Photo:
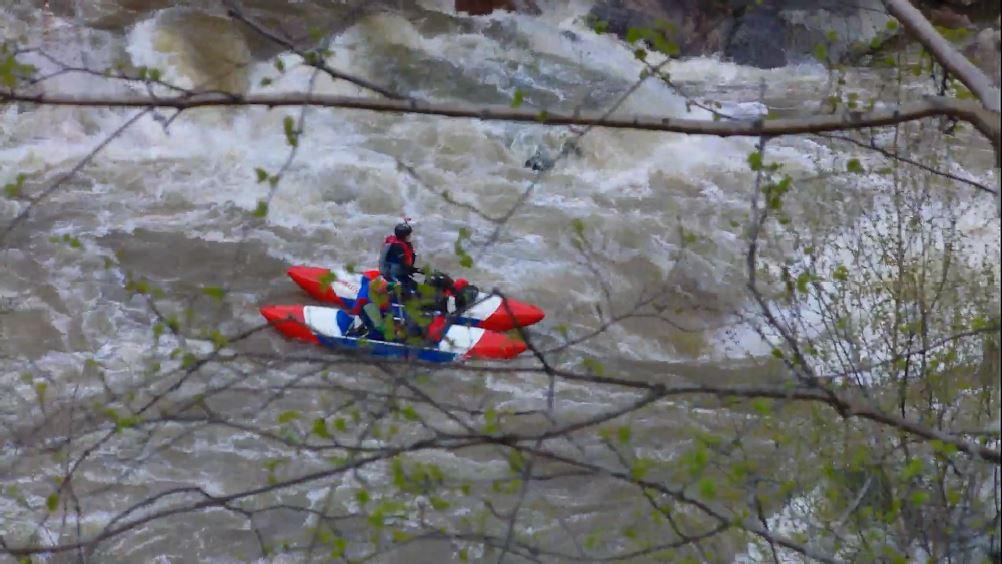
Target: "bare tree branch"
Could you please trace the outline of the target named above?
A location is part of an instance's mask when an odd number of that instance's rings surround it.
[[[902,23],[905,28],[917,37],[919,41],[945,69],[954,75],[980,100],[984,107],[998,115],[1000,111],[1000,91],[982,71],[972,63],[939,33],[918,9],[908,0],[883,0],[887,10]]]
[[[213,94],[171,97],[83,96],[7,93],[0,95],[0,101],[33,103],[56,106],[107,107],[167,107],[179,109],[230,106],[256,106],[277,107],[311,105],[332,108],[354,109],[382,112],[530,123],[560,126],[572,125],[730,137],[739,136],[771,137],[885,126],[931,117],[944,116],[954,117],[971,123],[992,140],[996,138],[1000,127],[999,116],[983,109],[976,102],[931,96],[887,110],[750,121],[712,121],[665,117],[639,116],[628,118],[603,118],[604,113],[574,111],[570,114],[538,110],[515,109],[501,105],[438,104],[421,102],[324,95],[270,95],[228,96]]]
[[[266,28],[245,15],[232,0],[224,0],[223,4],[231,17],[245,24],[263,37],[286,48],[304,59],[307,64],[325,73],[335,80],[340,79],[377,93],[392,99],[409,99],[410,97],[401,95],[389,89],[374,83],[366,79],[352,75],[329,66],[324,62],[320,53],[307,53],[296,47],[293,42]]]
[[[818,136],[829,139],[847,142],[866,149],[872,150],[890,159],[893,159],[914,166],[932,174],[946,178],[969,185],[981,191],[994,195],[999,193],[994,189],[974,180],[962,177],[946,171],[940,170],[923,163],[907,157],[899,153],[889,151],[879,146],[871,139],[870,144],[845,135],[819,133]]]

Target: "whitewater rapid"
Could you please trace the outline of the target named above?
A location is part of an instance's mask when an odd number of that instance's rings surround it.
[[[72,380],[96,360],[111,387],[135,385],[155,361],[165,370],[180,363],[167,355],[179,342],[167,334],[151,353],[154,319],[146,302],[124,290],[127,278],[146,279],[223,331],[231,334],[260,323],[260,304],[306,300],[284,274],[290,264],[373,266],[383,237],[401,217],[413,217],[419,261],[543,307],[548,318],[535,330],[543,344],[556,344],[561,326],[580,334],[596,327],[596,307],[623,310],[647,290],[685,311],[679,320],[708,330],[693,332],[653,320],[621,324],[559,357],[563,366],[577,366],[588,355],[653,373],[661,362],[709,374],[726,373],[725,359],[769,352],[748,328],[716,329],[729,311],[745,307],[743,230],[753,185],[747,159],[756,141],[596,129],[579,141],[580,152],[557,161],[493,243],[483,247],[496,225],[440,197],[442,191],[492,217],[505,215],[537,177],[524,163],[539,151],[553,156],[575,135],[563,128],[314,108],[305,110],[305,129],[294,159],[276,189],[256,180],[256,167],[275,174],[290,155],[282,120],[299,118],[301,109],[247,109],[150,113],[124,132],[67,183],[38,206],[0,250],[0,294],[17,305],[3,316],[0,410],[9,423],[34,405],[34,390],[20,378],[28,370],[80,395],[100,393],[99,385],[74,391]],[[396,13],[366,17],[334,37],[328,64],[432,102],[509,103],[519,90],[529,105],[544,104],[555,109],[606,109],[635,81],[643,66],[623,42],[593,32],[582,20],[587,3],[573,2],[540,18],[502,13],[459,20],[445,1],[424,3],[439,23],[426,29]],[[31,191],[46,187],[139,110],[5,107],[0,115],[0,185],[26,173]],[[216,494],[260,478],[254,472],[272,453],[247,433],[220,434],[181,442],[136,468],[119,468],[112,453],[98,459],[81,480],[90,487],[123,483],[138,489],[194,480]],[[187,57],[169,18],[156,13],[122,32],[83,30],[50,14],[29,39],[70,64],[110,65],[119,60],[162,70],[163,80],[191,88],[207,77]],[[818,64],[762,72],[706,57],[670,64],[672,77],[682,87],[724,102],[724,111],[757,116],[765,106],[790,111],[815,108],[829,73]],[[295,92],[305,90],[312,76],[291,54],[283,54],[284,74],[270,61],[248,62],[249,50],[226,37],[216,46],[232,56],[252,94]],[[455,395],[487,393],[499,408],[537,409],[546,402],[546,382],[531,374],[465,376],[453,384]],[[711,119],[666,85],[649,78],[616,112]],[[767,157],[794,175],[809,175],[832,154],[810,138],[772,142]],[[559,406],[566,414],[589,415],[627,396],[561,383]],[[56,476],[59,469],[42,459],[20,460],[11,446],[0,446],[0,463],[27,489],[36,475]],[[46,92],[122,93],[130,86],[70,73],[45,83]],[[428,456],[462,477],[503,475],[506,463],[450,454]],[[197,514],[173,535],[190,534],[199,541],[180,557],[220,555],[203,534],[218,516]],[[670,405],[636,424],[635,434],[657,433],[685,417],[685,407]],[[319,75],[312,90],[322,94],[368,95],[356,86]],[[460,229],[470,230],[477,262],[465,270],[453,250]],[[557,490],[550,494],[585,507],[615,493]],[[111,545],[138,558],[164,550],[156,536],[134,546]],[[0,225],[25,209],[26,200],[0,199]],[[114,513],[114,502],[104,499],[87,517],[95,527]],[[585,255],[573,244],[575,222],[581,221],[593,254]],[[227,288],[226,303],[217,304],[199,292],[205,285]],[[302,350],[263,335],[257,346],[278,351]],[[248,388],[278,377],[265,371],[247,380]],[[266,219],[252,217],[260,201],[271,198]],[[350,505],[351,486],[335,487],[341,501]],[[602,281],[614,289],[613,304],[605,303]],[[269,405],[260,416],[273,421],[280,407]],[[305,454],[301,466],[320,464],[321,457]],[[697,237],[682,253],[682,231]],[[362,381],[349,371],[338,375],[346,383]],[[376,478],[386,469],[378,465],[364,471]],[[45,60],[35,58],[41,72],[54,70]],[[79,249],[62,241],[63,236],[79,239]],[[412,178],[398,163],[411,167],[421,179]],[[318,504],[323,491],[308,494]]]

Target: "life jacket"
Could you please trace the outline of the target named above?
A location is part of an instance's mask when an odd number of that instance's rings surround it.
[[[436,316],[429,325],[427,329],[427,338],[432,343],[438,343],[442,338],[447,327],[444,316]]]
[[[385,240],[381,255],[380,262],[381,270],[384,265],[388,251],[392,245],[400,245],[404,250],[404,266],[411,267],[414,263],[414,252],[412,244],[398,238],[394,235],[390,235]]]

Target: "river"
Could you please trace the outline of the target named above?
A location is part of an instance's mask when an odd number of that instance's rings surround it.
[[[543,307],[548,317],[532,331],[541,347],[558,345],[562,329],[579,336],[597,327],[596,307],[613,316],[650,291],[670,306],[669,320],[629,320],[553,358],[560,367],[576,367],[589,356],[635,377],[760,382],[772,373],[744,362],[769,352],[752,329],[735,323],[731,312],[745,310],[743,229],[754,179],[746,159],[757,141],[595,129],[543,176],[494,242],[485,245],[497,225],[435,193],[443,190],[491,218],[505,215],[537,177],[524,163],[536,153],[553,156],[576,134],[563,128],[309,108],[296,156],[273,193],[266,219],[252,217],[272,188],[256,179],[255,168],[277,172],[290,155],[282,120],[300,109],[189,110],[170,122],[166,110],[142,117],[48,198],[7,239],[0,255],[0,329],[0,412],[6,442],[0,444],[0,474],[37,508],[44,504],[50,481],[65,473],[65,460],[40,450],[41,442],[66,435],[58,416],[40,431],[33,426],[72,402],[82,406],[128,389],[153,390],[180,360],[169,355],[181,343],[167,331],[154,346],[154,315],[145,299],[125,290],[127,279],[145,280],[165,293],[159,307],[181,319],[189,307],[195,325],[233,335],[262,322],[258,306],[307,300],[284,273],[289,265],[374,265],[382,239],[403,216],[413,218],[418,260]],[[469,19],[452,13],[449,2],[426,1],[407,16],[389,13],[362,17],[332,38],[330,65],[425,100],[507,103],[520,91],[526,105],[603,110],[629,90],[643,68],[628,46],[583,24],[586,3],[566,2],[538,17],[502,13]],[[151,435],[122,433],[97,450],[78,471],[73,490],[85,501],[84,531],[96,532],[115,513],[153,492],[195,483],[214,496],[264,483],[266,462],[295,452],[236,429],[177,425]],[[0,25],[69,64],[103,67],[121,59],[162,70],[163,80],[192,88],[219,70],[191,54],[206,45],[235,62],[247,61],[252,49],[224,30],[191,46],[191,21],[152,11],[133,26],[89,30],[40,8],[25,8]],[[8,107],[0,109],[0,184],[23,172],[28,190],[40,190],[71,168],[137,110]],[[753,116],[763,107],[790,114],[814,112],[826,99],[831,76],[821,63],[760,70],[705,57],[669,63],[672,79],[685,91],[723,103],[722,112]],[[237,421],[268,426],[284,411],[331,412],[345,396],[311,394],[305,367],[249,360],[208,367],[180,390],[176,403],[225,383],[233,388],[217,397],[213,409]],[[108,541],[101,551],[115,561],[246,561],[258,554],[253,534],[241,516],[213,509]],[[524,530],[573,553],[551,516],[558,506],[574,527],[623,527],[633,516],[599,511],[623,493],[613,487],[593,487],[572,478],[542,482],[525,507]],[[547,380],[536,373],[444,373],[433,373],[424,389],[439,400],[514,410],[546,409]],[[664,437],[653,456],[668,460],[700,416],[680,402],[645,412],[631,423],[637,441]],[[454,477],[484,488],[507,471],[507,462],[485,449],[420,455]],[[286,52],[284,74],[269,61],[250,62],[232,77],[255,93],[300,91],[310,84],[311,73]],[[780,138],[769,144],[768,156],[795,177],[811,177],[834,159],[828,143],[815,138]],[[616,112],[711,118],[664,84],[648,78]],[[635,399],[633,394],[562,383],[557,388],[556,414],[570,420]],[[359,479],[349,474],[276,496],[283,502],[353,508]],[[93,76],[67,74],[47,80],[45,89],[89,94],[123,92],[130,87]],[[455,547],[441,542],[392,552],[380,561],[439,562],[455,558]],[[4,497],[0,503],[7,538],[33,530],[40,514]],[[276,543],[312,525],[309,517],[271,513],[256,524]],[[323,377],[361,390],[390,385],[378,370],[348,365]],[[989,179],[990,152],[970,149],[962,137],[953,159],[960,174]],[[241,351],[289,353],[317,352],[264,331],[237,345]],[[894,97],[879,91],[888,71],[850,68],[850,82],[862,96]],[[326,453],[305,451],[277,472],[286,477],[326,466]],[[40,528],[42,544],[72,541],[71,528],[52,520]],[[474,267],[465,270],[453,249],[461,228],[470,230]],[[320,76],[313,86],[320,93],[367,94],[353,85]],[[455,525],[481,508],[456,501],[440,520]],[[376,464],[361,473],[378,499],[387,468]],[[25,200],[0,199],[0,226],[25,208]],[[826,179],[803,182],[804,203],[824,191]],[[351,541],[365,537],[365,527],[349,521],[343,532]],[[589,252],[576,247],[574,222],[581,221]],[[227,289],[221,304],[200,290],[211,285]],[[47,381],[46,406],[39,405],[36,383]],[[44,73],[54,68],[38,56],[31,61]],[[206,353],[212,344],[191,340],[186,344]],[[278,400],[270,394],[284,384],[291,390]],[[445,426],[441,414],[424,414]]]

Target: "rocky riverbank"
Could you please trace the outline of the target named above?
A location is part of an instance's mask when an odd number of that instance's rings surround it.
[[[681,57],[717,54],[735,63],[762,68],[775,68],[812,59],[822,52],[830,62],[851,64],[893,39],[901,31],[893,26],[880,0],[845,2],[838,0],[767,0],[760,3],[755,0],[598,0],[589,15],[611,32],[625,38],[631,28],[666,27],[659,24],[667,22],[668,39],[678,47]],[[934,25],[962,31],[954,35],[971,58],[998,81],[1000,61],[998,12],[1000,4],[983,0],[937,0],[920,5]],[[455,9],[460,12],[479,16],[499,9],[538,14],[540,7],[530,0],[456,0]]]

